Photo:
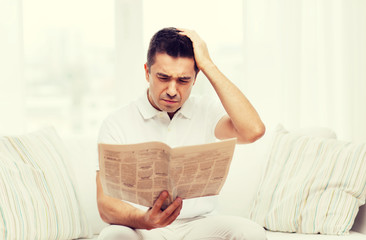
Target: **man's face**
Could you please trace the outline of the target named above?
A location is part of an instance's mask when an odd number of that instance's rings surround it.
[[[175,58],[163,53],[157,53],[155,56],[155,63],[150,68],[150,73],[146,63],[145,66],[145,70],[146,78],[149,84],[148,98],[153,107],[159,110],[168,112],[169,116],[172,117],[177,110],[181,107],[188,98],[191,92],[192,86],[194,85],[196,78],[196,73],[194,69],[194,58],[180,58],[182,57]]]

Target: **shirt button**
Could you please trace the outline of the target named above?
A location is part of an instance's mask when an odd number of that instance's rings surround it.
[[[169,133],[171,130],[171,128],[168,128]]]

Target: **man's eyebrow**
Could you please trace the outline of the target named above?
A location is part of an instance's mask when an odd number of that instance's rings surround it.
[[[182,76],[177,78],[180,78],[178,79],[185,80],[189,80],[193,77],[187,76]]]
[[[156,73],[157,76],[167,78],[171,78],[171,77],[170,75],[163,73],[160,72]],[[189,80],[193,78],[190,76],[180,76],[176,78],[183,80]]]
[[[162,73],[159,72],[155,74],[161,77],[167,77],[165,78],[171,77],[169,75]]]

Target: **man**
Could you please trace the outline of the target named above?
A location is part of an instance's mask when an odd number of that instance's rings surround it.
[[[238,143],[252,143],[265,133],[265,128],[257,112],[240,90],[221,73],[210,58],[205,42],[193,31],[185,29],[165,28],[156,33],[151,40],[148,52],[147,62],[144,66],[146,77],[149,87],[142,97],[112,114],[104,122],[100,131],[99,142],[124,144],[151,141],[163,141],[172,147],[213,142],[217,139],[237,138]],[[106,196],[103,191],[97,171],[97,198],[99,211],[102,219],[106,222],[112,224],[101,232],[99,239],[231,239],[265,239],[264,230],[256,224],[248,220],[238,217],[220,216],[213,214],[217,196],[183,200],[178,197],[165,210],[161,209],[164,200],[169,196],[165,190],[160,194],[153,207],[149,209]],[[189,97],[199,71],[203,72],[215,90],[220,100],[219,104],[208,99]]]

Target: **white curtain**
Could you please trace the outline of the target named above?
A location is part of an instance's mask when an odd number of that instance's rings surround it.
[[[244,0],[243,8],[244,24],[244,67],[245,77],[242,82],[237,83],[253,102],[268,126],[272,127],[279,123],[290,129],[299,127],[318,126],[323,126],[331,128],[336,131],[339,139],[366,142],[366,5],[366,1],[360,0]]]

